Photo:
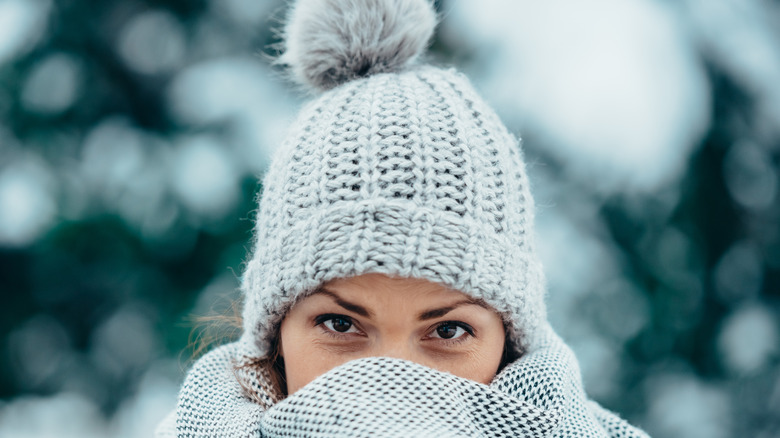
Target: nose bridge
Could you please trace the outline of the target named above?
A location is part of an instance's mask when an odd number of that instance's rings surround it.
[[[397,335],[389,335],[381,338],[377,344],[374,353],[375,356],[398,358],[411,361],[415,361],[415,349],[408,337]]]

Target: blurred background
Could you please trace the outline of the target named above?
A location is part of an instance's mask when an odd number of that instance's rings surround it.
[[[522,135],[538,210],[538,242],[548,274],[550,319],[579,356],[587,389],[594,398],[659,438],[780,437],[780,2],[776,0],[545,0],[437,1],[442,20],[429,54],[433,62],[454,65],[466,72],[514,133]],[[175,407],[177,391],[204,330],[197,317],[230,313],[251,233],[258,179],[304,99],[269,63],[285,3],[267,0],[0,0],[0,315],[0,437],[148,437],[162,417]]]

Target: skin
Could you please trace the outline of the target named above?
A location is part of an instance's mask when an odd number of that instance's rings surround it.
[[[391,277],[380,274],[367,274],[361,276],[331,281],[294,305],[282,322],[279,351],[284,360],[288,395],[292,394],[320,375],[348,361],[360,358],[381,356],[404,359],[481,383],[489,383],[497,373],[504,349],[505,333],[501,317],[489,306],[462,293],[425,280]]]

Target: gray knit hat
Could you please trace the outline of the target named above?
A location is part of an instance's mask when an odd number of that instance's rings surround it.
[[[372,273],[431,280],[487,302],[502,315],[511,341],[520,352],[532,346],[546,319],[544,276],[532,243],[534,208],[519,144],[461,73],[414,63],[429,41],[436,23],[435,11],[427,0],[299,0],[293,7],[285,31],[285,52],[281,60],[299,82],[321,93],[302,110],[276,154],[266,175],[255,230],[255,249],[243,275],[242,290],[245,297],[243,355],[265,357],[287,310],[297,301],[329,280]]]

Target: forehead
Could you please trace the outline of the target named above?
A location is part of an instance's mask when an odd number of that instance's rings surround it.
[[[490,311],[496,311],[482,300],[475,299],[471,296],[438,283],[416,278],[391,277],[383,274],[365,274],[360,276],[335,280],[325,283],[318,291],[334,298],[373,308],[420,308],[443,307],[454,305],[473,304],[480,306]]]

